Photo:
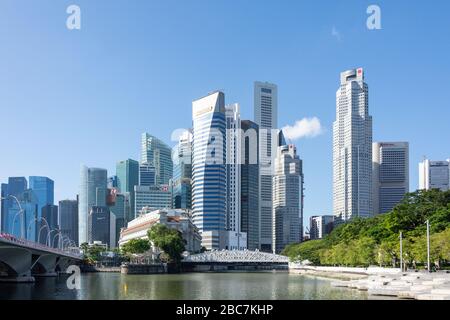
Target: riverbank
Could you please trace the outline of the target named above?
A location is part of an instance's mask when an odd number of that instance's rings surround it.
[[[431,273],[423,272],[403,272],[399,269],[370,267],[370,268],[321,267],[304,266],[290,264],[290,273],[333,278],[339,281],[332,282],[332,286],[337,287],[353,289],[361,291],[365,291],[372,296],[379,296],[404,299],[429,300],[450,300],[450,273],[444,272]]]

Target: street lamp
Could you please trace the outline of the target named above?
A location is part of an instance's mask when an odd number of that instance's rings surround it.
[[[430,225],[429,220],[426,221],[427,229],[427,264],[428,272],[431,272],[430,265]]]

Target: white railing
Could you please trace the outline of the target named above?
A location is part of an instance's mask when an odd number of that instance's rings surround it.
[[[10,234],[4,233],[0,233],[0,239],[1,239],[8,242],[22,246],[39,250],[50,252],[61,255],[62,254],[68,256],[70,256],[76,258],[81,258],[81,254],[78,249],[63,250],[55,248],[50,247],[39,243],[30,241],[25,239],[16,238],[16,237]]]
[[[224,250],[220,251],[211,251],[199,254],[191,255],[185,257],[183,261],[188,262],[216,262],[233,263],[240,262],[263,263],[288,263],[289,261],[288,257],[283,256],[269,253],[261,252],[257,250],[256,251],[244,250]]]

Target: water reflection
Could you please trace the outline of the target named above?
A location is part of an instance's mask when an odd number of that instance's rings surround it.
[[[117,273],[104,273],[82,274],[81,290],[68,290],[66,284],[66,277],[37,279],[35,284],[0,284],[0,299],[58,299],[73,300],[77,299],[90,300],[168,300],[191,299],[199,300],[220,299],[228,300],[281,299],[301,300],[316,299],[367,299],[367,293],[341,288],[332,288],[330,280],[291,274],[284,272],[260,272],[248,273],[231,272],[227,273],[194,273],[174,275],[124,275]]]

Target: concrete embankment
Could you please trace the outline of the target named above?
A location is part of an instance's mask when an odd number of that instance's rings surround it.
[[[450,300],[450,273],[440,272],[436,273],[418,272],[403,272],[399,269],[370,267],[370,268],[321,267],[303,266],[294,264],[290,264],[290,272],[307,275],[322,276],[341,280],[332,282],[333,286],[367,291],[369,295],[376,296],[383,296],[404,299],[431,300]]]

